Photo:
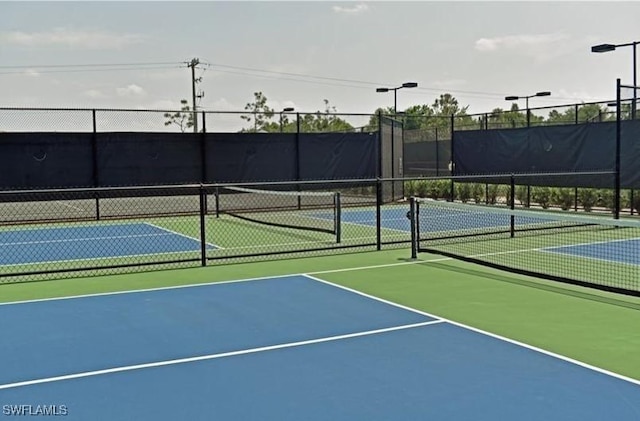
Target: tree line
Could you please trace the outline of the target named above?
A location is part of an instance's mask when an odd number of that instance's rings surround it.
[[[378,131],[380,114],[402,122],[404,130],[438,130],[443,134],[451,131],[451,117],[454,116],[456,130],[491,128],[505,128],[560,124],[566,124],[615,120],[615,114],[602,104],[585,104],[567,107],[564,111],[553,108],[546,117],[531,113],[527,117],[527,110],[520,109],[514,102],[509,109],[496,108],[482,115],[468,115],[469,105],[462,106],[456,98],[448,93],[441,94],[432,104],[414,105],[395,113],[393,107],[377,108],[363,127],[355,127],[339,115],[336,108],[327,99],[323,99],[324,109],[311,113],[300,114],[299,121],[293,114],[282,111],[277,111],[269,105],[267,97],[261,92],[255,92],[253,100],[244,106],[247,113],[240,116],[246,125],[240,132],[334,132],[357,131]],[[165,113],[165,126],[177,125],[183,133],[194,127],[194,113],[184,98],[181,102],[181,110],[174,113]]]

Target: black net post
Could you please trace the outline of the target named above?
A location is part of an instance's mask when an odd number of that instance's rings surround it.
[[[417,229],[416,222],[417,217],[416,200],[414,196],[411,196],[409,201],[410,205],[409,216],[410,221],[411,239],[411,258],[416,260],[417,256],[418,250]]]

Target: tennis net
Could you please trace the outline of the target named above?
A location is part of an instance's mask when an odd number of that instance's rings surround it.
[[[606,216],[591,216],[560,211],[536,210],[524,210],[411,198],[409,216],[412,228],[412,257],[421,252],[433,253],[518,273],[640,296],[640,221],[629,219],[616,219]]]
[[[214,193],[216,216],[227,215],[247,221],[275,227],[327,233],[335,236],[336,242],[340,242],[341,201],[339,192],[283,191],[258,189],[233,186],[217,187]]]

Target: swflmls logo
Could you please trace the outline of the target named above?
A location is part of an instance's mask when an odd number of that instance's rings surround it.
[[[66,405],[29,405],[25,404],[15,405],[10,405],[3,405],[2,410],[3,414],[7,416],[64,416],[68,415],[68,409]]]

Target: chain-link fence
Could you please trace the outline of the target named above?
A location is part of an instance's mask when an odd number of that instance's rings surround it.
[[[0,192],[0,282],[28,281],[178,267],[192,267],[227,262],[252,261],[281,257],[286,258],[358,251],[375,250],[409,242],[409,234],[403,201],[389,202],[382,201],[382,192],[392,181],[372,179],[289,183],[220,184],[146,187],[40,190]]]
[[[0,193],[0,283],[18,282],[220,264],[380,250],[408,246],[411,240],[407,198],[411,196],[462,203],[473,203],[494,206],[608,215],[615,214],[616,192],[613,172],[589,173],[492,175],[327,181],[286,183],[218,184],[145,187],[13,191]],[[621,189],[620,194],[620,214],[637,214],[640,207],[640,194],[630,189]],[[393,200],[384,201],[383,192],[402,182],[404,195]]]

